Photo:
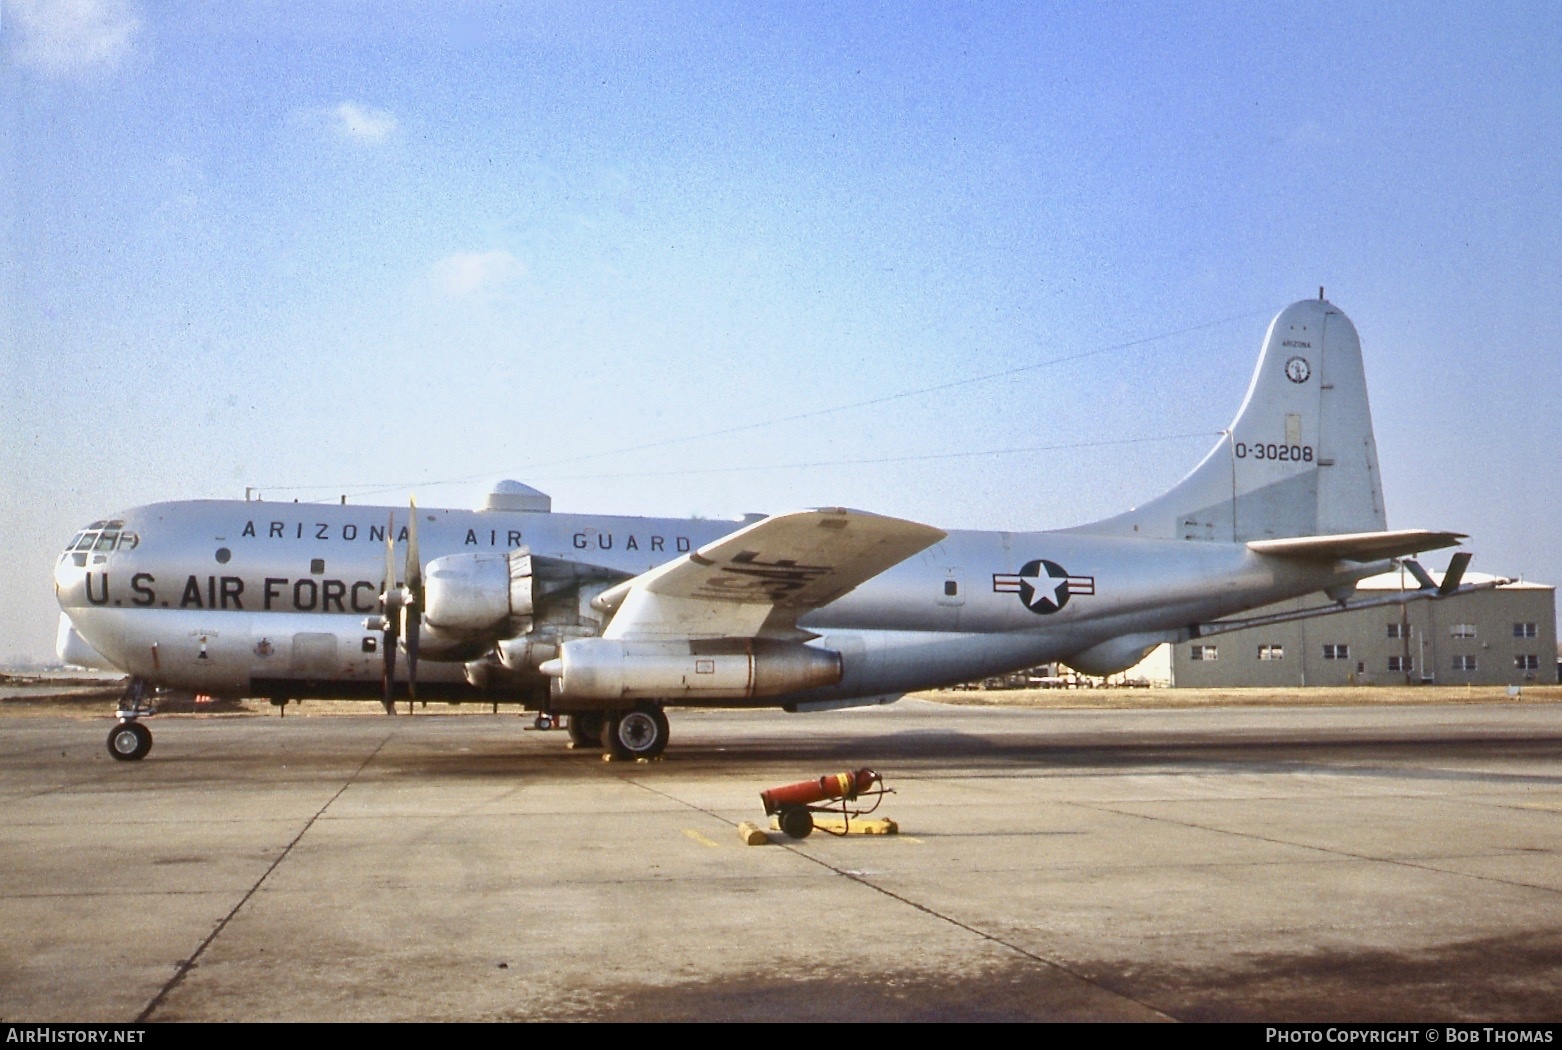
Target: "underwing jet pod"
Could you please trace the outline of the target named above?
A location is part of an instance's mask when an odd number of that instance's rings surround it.
[[[269,699],[377,697],[392,714],[398,698],[514,704],[568,720],[572,741],[622,756],[655,757],[669,741],[665,706],[779,706],[791,712],[889,702],[910,691],[945,686],[1059,660],[1094,676],[1126,669],[1156,646],[1277,619],[1240,619],[1243,612],[1314,592],[1328,597],[1288,619],[1382,602],[1353,600],[1354,584],[1417,552],[1458,545],[1461,533],[1387,529],[1359,340],[1351,321],[1321,296],[1281,310],[1269,327],[1250,386],[1235,420],[1202,462],[1170,491],[1134,510],[1091,524],[1049,532],[954,531],[844,508],[800,510],[735,522],[552,513],[549,497],[514,482],[502,483],[480,511],[200,500],[146,505],[93,523],[76,535],[56,565],[62,659],[105,662],[132,676],[108,749],[118,759],[140,759],[152,744],[143,720],[157,686]],[[1393,601],[1435,599],[1472,588],[1459,582],[1469,555],[1460,554],[1440,583],[1409,562],[1422,587]]]

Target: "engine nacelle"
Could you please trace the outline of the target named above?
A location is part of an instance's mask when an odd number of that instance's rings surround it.
[[[792,643],[744,639],[666,642],[643,642],[587,637],[565,642],[558,658],[544,662],[539,670],[556,679],[555,695],[559,700],[734,699],[772,696],[838,683],[842,675],[842,659],[838,652]]]
[[[507,552],[475,552],[445,556],[429,562],[425,570],[424,623],[434,635],[451,640],[515,636],[529,630],[533,607],[532,558],[527,550]]]
[[[495,651],[501,664],[510,671],[535,673],[540,664],[557,657],[559,648],[556,640],[534,639],[529,636],[502,640],[496,644]]]
[[[1102,677],[1121,672],[1136,664],[1158,645],[1169,640],[1165,633],[1140,633],[1117,637],[1063,659],[1068,666],[1083,674]]]

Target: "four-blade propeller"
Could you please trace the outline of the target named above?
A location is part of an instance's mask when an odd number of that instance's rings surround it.
[[[423,576],[418,543],[417,509],[414,499],[410,504],[407,550],[401,584],[397,583],[394,547],[396,538],[394,513],[390,517],[386,531],[385,589],[380,596],[380,614],[365,620],[365,629],[381,631],[383,656],[382,701],[387,714],[395,714],[395,674],[398,647],[404,644],[408,658],[408,680],[409,714],[416,694],[420,630],[424,597]]]

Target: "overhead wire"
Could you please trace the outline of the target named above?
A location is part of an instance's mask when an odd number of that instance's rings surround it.
[[[832,460],[790,465],[692,468],[661,471],[638,471],[591,475],[534,475],[532,471],[737,434],[872,407],[1020,375],[1024,373],[1129,350],[1260,316],[1268,310],[1252,310],[1189,326],[1001,370],[793,414],[701,432],[525,464],[510,470],[487,470],[462,476],[394,483],[365,483],[346,485],[257,485],[250,488],[264,492],[338,492],[369,496],[415,488],[432,488],[474,481],[500,473],[524,473],[536,480],[588,480],[633,476],[637,477],[896,462],[946,458],[962,458],[1090,447],[1099,445],[1176,440],[1197,435],[1188,434],[1154,436],[1114,442],[1079,442],[1010,450],[987,450],[861,460]]]
[[[1198,431],[1176,434],[1007,448],[885,457],[822,460],[786,463],[628,471],[611,473],[551,475],[533,478],[539,481],[574,480],[601,480],[628,477],[649,477],[816,468],[830,466],[871,465],[1019,454],[1160,442],[1201,437],[1219,437],[1223,431]]]

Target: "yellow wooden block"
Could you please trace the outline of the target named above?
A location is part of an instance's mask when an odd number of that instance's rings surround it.
[[[738,832],[745,845],[752,846],[769,844],[769,837],[765,832],[752,822],[745,821],[738,824]]]
[[[853,819],[848,823],[842,818],[814,814],[814,829],[832,834],[867,835],[894,835],[899,833],[898,823],[889,818],[863,819]],[[780,830],[778,817],[772,817],[770,824],[772,830]]]
[[[824,817],[815,817],[815,828],[837,834],[845,833],[855,835],[889,835],[898,834],[898,824],[890,818],[856,819],[847,822],[840,818]]]

